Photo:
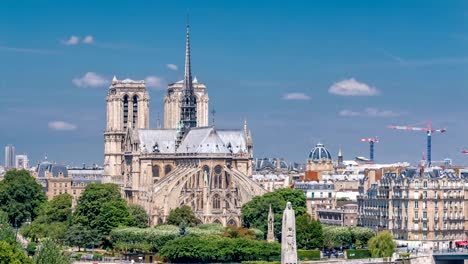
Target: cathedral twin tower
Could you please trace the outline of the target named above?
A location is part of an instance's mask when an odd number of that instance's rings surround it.
[[[149,129],[149,102],[150,98],[145,85],[145,81],[137,81],[129,79],[119,80],[114,76],[107,95],[107,123],[104,135],[105,139],[105,157],[104,161],[105,171],[105,176],[117,175],[121,175],[122,173],[119,163],[123,159],[122,146],[127,128],[132,129]],[[183,118],[183,113],[187,107],[184,108],[184,96],[193,94],[192,106],[195,117],[191,121],[193,127],[205,127],[209,125],[209,111],[208,107],[209,99],[206,89],[206,85],[198,82],[197,78],[192,79],[191,69],[190,48],[190,37],[189,26],[187,26],[185,64],[185,69],[184,80],[169,84],[167,90],[164,100],[164,128],[169,129],[177,129],[180,125]]]

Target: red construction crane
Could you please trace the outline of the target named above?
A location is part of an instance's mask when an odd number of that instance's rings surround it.
[[[369,157],[371,161],[374,161],[374,143],[379,143],[379,140],[376,136],[375,138],[363,138],[362,137],[361,142],[369,142],[370,150],[370,155]]]
[[[431,125],[431,121],[428,121],[427,127],[423,127],[403,126],[388,126],[388,128],[392,129],[403,130],[422,131],[426,133],[427,135],[427,166],[430,167],[431,165],[431,141],[432,133],[437,132],[443,133],[446,132],[446,129],[433,129]]]

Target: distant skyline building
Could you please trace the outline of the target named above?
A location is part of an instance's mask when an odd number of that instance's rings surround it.
[[[23,155],[16,155],[15,158],[15,168],[19,169],[23,169],[27,170],[29,167],[29,160],[27,155],[21,154]]]
[[[9,144],[5,146],[5,169],[9,169],[14,168],[15,164],[15,148],[14,146]]]

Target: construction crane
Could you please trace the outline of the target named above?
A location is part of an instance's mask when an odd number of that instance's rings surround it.
[[[376,137],[374,138],[363,138],[362,137],[361,142],[369,142],[370,152],[369,159],[372,161],[374,161],[374,145],[375,143],[379,143],[379,139]]]
[[[427,135],[427,167],[431,167],[431,151],[432,133],[438,132],[442,133],[446,132],[446,129],[433,129],[431,125],[431,121],[428,121],[427,126],[428,127],[424,127],[402,126],[388,126],[388,128],[392,129],[403,130],[422,131],[426,133]]]

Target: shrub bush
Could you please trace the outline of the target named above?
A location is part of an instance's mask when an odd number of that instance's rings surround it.
[[[102,260],[104,255],[100,253],[95,253],[93,256],[93,260]]]
[[[369,250],[365,249],[350,249],[346,250],[346,255],[348,259],[358,259],[367,258],[371,258],[371,254]]]
[[[250,261],[242,261],[241,264],[281,264],[281,261],[252,261],[248,260]]]
[[[181,263],[202,262],[237,262],[255,260],[267,260],[277,259],[280,255],[280,244],[243,238],[231,238],[216,236],[204,235],[206,236],[190,236],[180,237],[169,242],[164,245],[159,252],[160,256],[167,259],[171,262]]]
[[[299,250],[297,251],[298,259],[302,261],[313,260],[319,260],[320,258],[320,250]]]

